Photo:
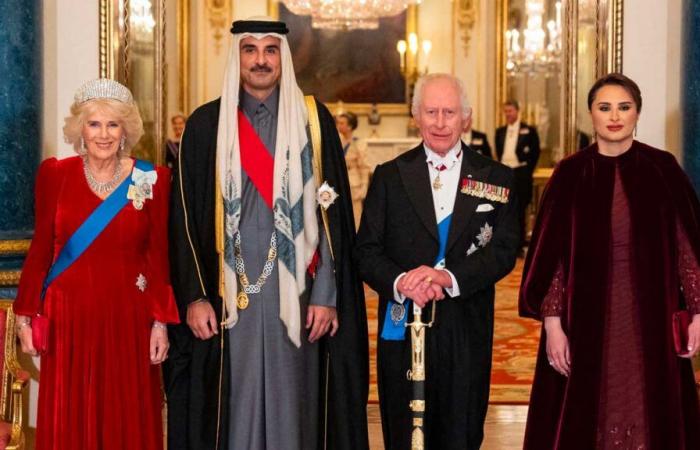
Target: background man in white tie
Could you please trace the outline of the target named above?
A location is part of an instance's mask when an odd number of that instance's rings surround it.
[[[522,256],[526,240],[526,212],[532,198],[533,182],[533,176],[540,154],[540,145],[539,138],[536,128],[528,125],[520,120],[518,102],[514,100],[504,102],[503,111],[507,124],[497,129],[495,138],[497,159],[514,170],[515,189],[519,204],[519,219],[521,228],[520,245],[520,252]]]

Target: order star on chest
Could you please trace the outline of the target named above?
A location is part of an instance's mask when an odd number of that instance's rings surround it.
[[[480,233],[476,236],[478,241],[478,245],[481,247],[485,247],[489,243],[493,236],[493,227],[486,222],[484,226],[480,227]]]
[[[335,201],[339,195],[335,191],[328,183],[327,181],[324,181],[322,185],[318,188],[317,193],[317,201],[322,208],[326,211]]]

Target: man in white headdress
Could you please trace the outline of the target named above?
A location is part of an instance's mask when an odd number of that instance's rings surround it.
[[[354,234],[351,200],[342,151],[332,117],[324,105],[304,97],[296,82],[284,23],[265,18],[233,22],[233,39],[221,98],[198,108],[189,118],[182,139],[171,210],[171,253],[173,285],[184,324],[170,329],[172,351],[163,375],[168,399],[168,449],[263,449],[368,448],[365,403],[368,389],[367,330],[362,288],[349,260]]]

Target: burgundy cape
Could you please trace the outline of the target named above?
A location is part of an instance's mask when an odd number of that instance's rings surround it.
[[[641,333],[645,387],[644,402],[650,405],[648,421],[651,449],[700,449],[700,415],[691,362],[674,355],[670,315],[684,305],[680,290],[677,256],[676,220],[685,231],[696,259],[700,259],[700,204],[686,176],[671,154],[635,141],[629,151],[615,159],[599,155],[596,144],[560,162],[545,191],[524,270],[519,305],[521,315],[541,320],[541,307],[558,265],[562,264],[565,287],[562,326],[569,339],[572,366],[570,378],[560,375],[548,365],[544,334],[540,344],[526,430],[524,449],[544,449],[588,450],[595,448],[602,370],[604,366],[603,335],[610,280],[611,207],[617,159],[623,188],[629,202],[631,227],[630,264],[634,296],[639,305],[637,319]]]

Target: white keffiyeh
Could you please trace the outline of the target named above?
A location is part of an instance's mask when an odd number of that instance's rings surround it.
[[[275,155],[274,159],[273,204],[274,223],[277,235],[280,300],[280,318],[287,328],[287,335],[298,348],[301,344],[302,322],[299,297],[306,290],[305,272],[312,259],[318,245],[319,233],[316,211],[316,188],[313,174],[311,149],[306,130],[308,115],[303,94],[297,85],[289,47],[285,36],[275,33],[243,33],[234,35],[229,54],[228,66],[225,72],[218,127],[217,148],[217,174],[224,200],[224,259],[222,296],[226,310],[225,326],[231,329],[238,321],[236,298],[238,290],[235,268],[234,237],[238,230],[241,213],[241,168],[237,112],[239,104],[240,74],[240,40],[250,36],[259,39],[269,36],[280,38],[281,62],[281,74]]]

